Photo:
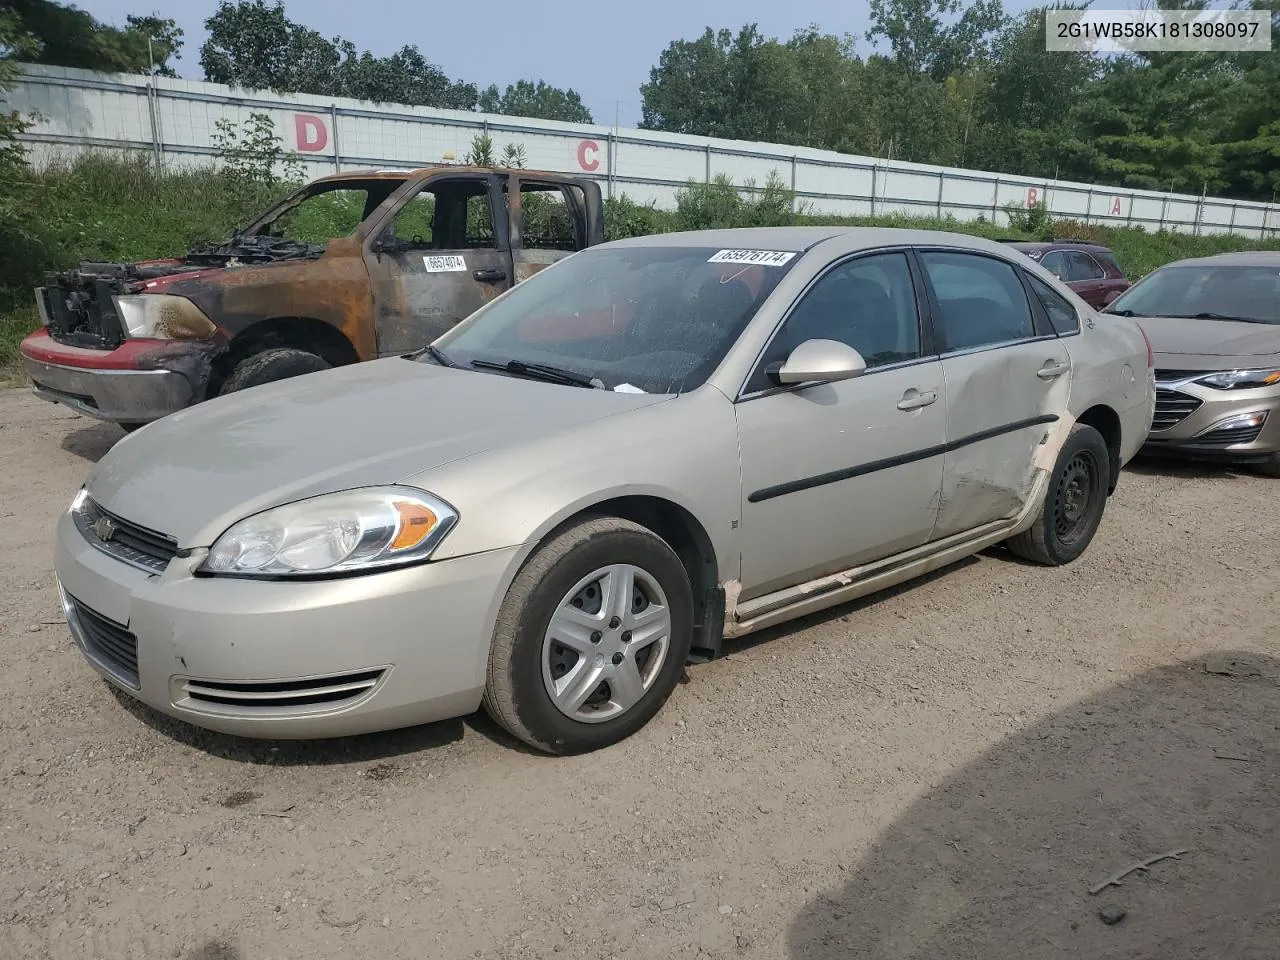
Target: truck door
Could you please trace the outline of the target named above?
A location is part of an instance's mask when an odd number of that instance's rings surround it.
[[[499,178],[491,173],[445,174],[427,179],[419,189],[408,194],[369,239],[365,257],[371,281],[379,356],[397,355],[422,348],[511,285],[512,267],[508,222]]]
[[[512,174],[504,185],[510,224],[510,241],[516,283],[526,279],[545,267],[575,252],[603,241],[603,208],[599,187],[593,181],[572,179],[539,179],[536,175]]]

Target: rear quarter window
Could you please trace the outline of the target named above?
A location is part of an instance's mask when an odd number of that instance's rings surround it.
[[[1079,317],[1073,306],[1041,280],[1028,274],[1027,277],[1036,296],[1045,310],[1054,331],[1058,336],[1065,336],[1079,332]]]

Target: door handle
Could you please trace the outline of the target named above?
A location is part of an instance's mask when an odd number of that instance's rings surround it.
[[[1036,373],[1038,377],[1045,380],[1055,379],[1068,371],[1070,367],[1069,363],[1050,360]]]
[[[937,393],[933,391],[921,393],[912,388],[903,397],[897,404],[898,409],[904,411],[912,411],[933,404],[937,399]]]
[[[499,269],[478,269],[473,272],[473,278],[478,281],[483,282],[493,282],[505,280],[507,276],[506,271]]]

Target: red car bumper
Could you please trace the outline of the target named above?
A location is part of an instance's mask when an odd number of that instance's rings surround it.
[[[33,382],[37,397],[62,404],[82,414],[105,421],[123,423],[146,423],[184,408],[201,398],[208,380],[211,358],[220,349],[216,342],[130,339],[114,350],[91,349],[58,343],[43,328],[26,337],[20,346],[22,368]]]

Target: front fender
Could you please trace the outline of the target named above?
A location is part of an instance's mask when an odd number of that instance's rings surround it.
[[[722,577],[735,577],[740,564],[735,536],[740,504],[740,471],[733,405],[714,388],[707,388],[658,404],[621,413],[516,445],[492,450],[449,463],[402,481],[443,497],[459,511],[460,521],[435,554],[439,559],[519,546],[528,554],[557,526],[607,500],[629,496],[648,496],[674,503],[694,517],[709,536]]]

